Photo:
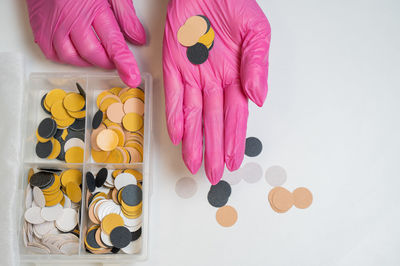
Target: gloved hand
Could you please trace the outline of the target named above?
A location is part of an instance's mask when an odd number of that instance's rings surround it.
[[[230,171],[238,169],[242,162],[244,155],[248,110],[248,98],[259,106],[263,105],[267,93],[268,59],[271,32],[269,22],[255,0],[171,0],[168,6],[163,48],[163,64],[167,122],[169,135],[174,144],[179,144],[182,140],[182,154],[185,164],[192,173],[196,173],[201,165],[203,152],[203,126],[205,141],[205,172],[212,185],[218,183],[222,176],[225,162]],[[208,18],[215,33],[214,45],[210,51],[207,61],[199,65],[192,64],[188,59],[187,48],[180,44],[177,39],[177,32],[189,17],[202,15]]]
[[[141,76],[134,57],[126,44],[122,31],[128,40],[135,44],[141,45],[146,42],[146,35],[142,25],[137,17],[131,0],[82,0],[78,1],[72,0],[27,0],[30,21],[35,40],[47,58],[58,62],[62,62],[80,66],[87,66],[92,65],[108,69],[116,68],[122,80],[130,87],[136,87],[140,84]]]

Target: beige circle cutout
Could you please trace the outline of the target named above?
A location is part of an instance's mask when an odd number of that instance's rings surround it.
[[[234,207],[227,205],[226,206],[219,208],[216,213],[216,219],[219,224],[224,227],[229,227],[233,226],[236,222],[238,218],[238,215],[236,210]]]

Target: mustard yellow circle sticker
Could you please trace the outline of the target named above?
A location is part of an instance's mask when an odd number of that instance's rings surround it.
[[[92,148],[91,153],[92,157],[95,162],[98,163],[102,163],[106,162],[106,161],[109,156],[110,152],[106,151],[97,151],[93,149]]]
[[[71,199],[71,201],[75,203],[79,203],[81,200],[81,190],[78,184],[74,182],[69,182],[66,186],[66,192],[67,196]]]
[[[125,129],[132,132],[140,130],[143,126],[143,117],[140,115],[136,113],[127,113],[123,118],[122,122]]]
[[[103,231],[107,234],[110,234],[111,232],[115,227],[122,226],[124,225],[124,221],[122,217],[119,215],[115,213],[111,213],[111,214],[106,215],[103,219],[101,223],[101,227]]]
[[[81,185],[82,181],[82,173],[80,170],[76,169],[68,169],[61,174],[61,184],[64,186],[71,182],[78,184],[76,185]]]
[[[54,102],[51,108],[51,113],[55,119],[56,118],[58,120],[64,120],[71,119],[71,117],[68,113],[66,109],[64,108],[63,101],[61,100]]]
[[[65,97],[63,101],[64,107],[68,110],[74,112],[80,111],[85,105],[85,100],[83,96],[77,93],[68,93]]]
[[[60,153],[61,149],[61,145],[59,141],[56,139],[52,138],[51,141],[53,145],[53,149],[51,153],[47,158],[48,159],[56,159]]]
[[[66,92],[64,90],[60,89],[54,89],[47,93],[44,103],[45,102],[47,108],[48,106],[49,110],[55,102],[61,100],[66,96]]]
[[[68,163],[83,163],[84,153],[83,149],[80,147],[73,147],[69,149],[68,149],[66,153],[65,154],[65,161]]]

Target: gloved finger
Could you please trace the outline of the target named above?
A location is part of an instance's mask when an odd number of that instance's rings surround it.
[[[135,59],[132,53],[126,43],[111,9],[107,8],[97,14],[93,22],[93,26],[107,53],[110,58],[114,63],[123,82],[132,87],[137,87],[141,82],[141,76]]]
[[[224,166],[224,141],[223,106],[223,89],[215,83],[209,82],[203,90],[203,96],[204,106],[203,110],[204,120],[205,150],[205,168],[206,174],[212,185],[214,185],[218,183],[222,177]]]
[[[268,63],[271,32],[269,22],[256,3],[260,13],[249,25],[244,35],[245,36],[242,44],[242,48],[241,69],[240,68],[242,86],[248,98],[250,98],[253,102],[259,106],[262,106],[266,97],[268,89],[267,78],[268,80]]]
[[[228,169],[231,171],[237,170],[240,166],[243,160],[245,148],[246,134],[248,115],[248,99],[244,94],[239,80],[229,85],[224,91],[224,126],[225,160]]]
[[[182,143],[182,153],[183,159],[187,167],[193,175],[195,174],[201,166],[203,154],[202,115],[203,104],[202,97],[202,93],[199,88],[188,84],[185,86],[184,95],[183,111],[184,115],[184,133]]]
[[[146,34],[143,26],[137,16],[133,5],[132,0],[109,0],[109,4],[110,3],[120,27],[126,38],[132,43],[138,45],[142,45],[146,43]]]
[[[91,66],[88,62],[81,58],[73,44],[69,36],[64,37],[56,35],[54,38],[53,43],[54,48],[57,54],[58,59],[62,62],[74,65],[81,66]]]
[[[171,140],[175,145],[179,144],[182,139],[183,135],[183,126],[184,122],[183,111],[183,103],[184,89],[183,80],[181,74],[176,65],[173,55],[172,56],[173,48],[168,41],[168,35],[171,30],[167,23],[164,36],[163,47],[163,72],[164,82],[165,100],[166,116],[168,132]]]
[[[72,29],[70,35],[71,39],[79,54],[83,58],[88,62],[96,66],[103,68],[110,69],[114,69],[115,67],[114,63],[110,60],[106,52],[94,32],[91,26],[83,25],[78,24]]]

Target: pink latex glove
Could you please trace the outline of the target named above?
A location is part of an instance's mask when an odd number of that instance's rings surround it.
[[[137,17],[131,0],[27,0],[30,21],[35,40],[47,58],[59,62],[80,66],[87,66],[92,65],[108,69],[117,68],[120,77],[128,86],[137,87],[141,81],[140,73],[134,57],[127,45],[123,35],[134,44],[144,44],[146,40],[145,30]]]
[[[201,166],[203,153],[203,127],[205,140],[205,172],[212,185],[218,183],[222,176],[225,164],[230,171],[238,169],[242,162],[244,154],[248,112],[248,98],[259,106],[263,105],[267,94],[268,60],[271,32],[269,22],[255,0],[171,0],[168,6],[163,48],[163,64],[167,122],[169,135],[174,144],[179,144],[182,140],[182,154],[185,164],[192,173],[196,173]],[[188,18],[196,15],[204,15],[209,19],[215,32],[214,47],[210,50],[208,60],[200,65],[192,65],[186,55],[187,48],[181,45],[177,39],[177,32]]]

